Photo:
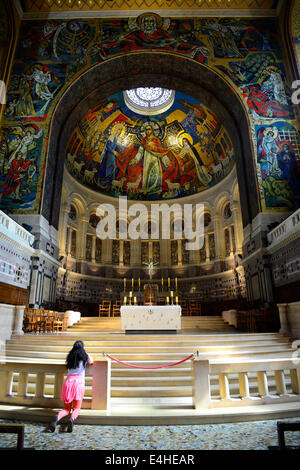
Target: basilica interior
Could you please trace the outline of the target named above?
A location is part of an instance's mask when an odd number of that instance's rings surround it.
[[[0,367],[0,418],[47,421],[53,409],[59,408],[65,356],[73,340],[83,339],[91,354],[100,361],[87,372],[87,391],[78,421],[91,424],[142,423],[221,423],[225,412],[228,421],[300,416],[300,368],[296,359],[300,336],[300,140],[299,128],[300,78],[300,0],[245,0],[154,0],[150,11],[145,2],[98,0],[14,0],[0,3],[0,128],[0,351],[6,359]],[[163,376],[119,368],[114,358],[136,367],[179,364]],[[142,311],[152,315],[157,307],[161,324],[140,326]],[[164,327],[164,312],[180,312],[179,324],[168,318]],[[192,233],[202,239],[200,245],[190,249]],[[125,310],[136,312],[129,329]],[[104,222],[110,210],[114,217]],[[111,219],[115,229],[108,233]],[[133,238],[130,227],[140,235]],[[105,225],[106,236],[100,236]]]

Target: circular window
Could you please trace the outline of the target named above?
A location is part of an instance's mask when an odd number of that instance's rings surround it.
[[[127,90],[123,93],[125,102],[128,108],[139,114],[145,114],[149,115],[154,114],[158,114],[164,112],[170,108],[174,102],[175,94],[174,90],[165,89],[158,87],[139,87],[131,90]]]

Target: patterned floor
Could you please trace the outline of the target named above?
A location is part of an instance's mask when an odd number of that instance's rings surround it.
[[[278,446],[276,424],[279,420],[269,420],[266,421],[207,425],[129,426],[75,425],[72,434],[63,432],[59,426],[54,434],[44,433],[45,425],[37,423],[25,423],[25,440],[24,447],[40,450],[164,450],[268,450],[268,446]],[[0,434],[0,448],[13,448],[16,444],[16,435]],[[286,432],[286,445],[293,446],[300,446],[300,432]],[[20,423],[20,421],[11,421],[0,419],[0,423]],[[299,421],[300,417],[296,418],[283,420],[288,422]]]

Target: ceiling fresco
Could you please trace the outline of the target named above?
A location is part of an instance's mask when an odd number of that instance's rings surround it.
[[[169,110],[156,115],[141,115],[128,108],[124,102],[123,93],[119,93],[110,97],[103,103],[91,110],[78,124],[70,138],[67,149],[66,166],[71,175],[84,185],[98,192],[117,197],[121,194],[126,195],[129,199],[148,200],[179,198],[201,192],[215,185],[228,175],[234,165],[234,155],[232,143],[226,130],[219,118],[200,102],[185,94],[176,91],[174,102]]]

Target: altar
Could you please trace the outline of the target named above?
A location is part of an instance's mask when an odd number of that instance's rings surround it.
[[[162,331],[163,332],[169,332],[176,333],[176,331],[181,329],[181,307],[178,305],[157,305],[153,306],[147,305],[146,306],[140,305],[125,305],[120,308],[121,320],[121,329],[132,333],[136,332],[139,333],[143,331],[153,333]]]

